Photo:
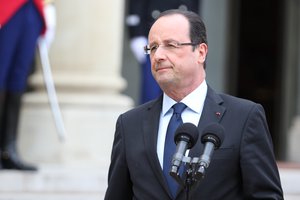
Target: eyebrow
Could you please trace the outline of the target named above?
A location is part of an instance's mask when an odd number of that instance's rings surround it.
[[[172,39],[165,39],[167,40],[163,40],[162,43],[167,43],[174,42],[178,42],[178,40]],[[149,43],[150,46],[154,44],[158,44],[156,42],[153,42]]]

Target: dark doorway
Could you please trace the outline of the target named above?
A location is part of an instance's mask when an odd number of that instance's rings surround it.
[[[280,89],[281,79],[280,75],[281,73],[282,54],[281,50],[282,38],[282,15],[283,10],[281,1],[277,0],[264,0],[256,1],[240,0],[236,8],[238,11],[238,27],[237,31],[238,41],[236,54],[237,64],[235,77],[236,83],[234,91],[236,96],[252,100],[263,105],[265,109],[268,123],[273,141],[277,159],[282,159],[284,149],[282,147],[284,141],[281,140],[279,128],[280,124],[280,97],[281,93]]]

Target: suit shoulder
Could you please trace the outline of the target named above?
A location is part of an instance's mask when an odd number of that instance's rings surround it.
[[[219,94],[224,100],[238,102],[242,102],[247,104],[251,104],[256,103],[252,101],[244,98],[242,98],[228,94],[223,93],[219,93]]]
[[[136,106],[133,108],[129,110],[122,114],[124,116],[139,116],[146,111],[152,108],[155,104],[159,103],[159,99],[155,99],[155,100],[150,101],[140,105]]]
[[[261,107],[261,105],[253,101],[246,99],[234,96],[228,94],[220,93],[220,97],[223,99],[223,103],[224,105],[233,106],[237,108],[246,108],[250,109],[257,106]]]

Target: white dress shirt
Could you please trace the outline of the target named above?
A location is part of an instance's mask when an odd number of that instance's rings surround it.
[[[189,122],[197,126],[198,126],[199,121],[201,116],[207,92],[207,85],[205,79],[196,89],[183,99],[180,102],[184,103],[187,107],[183,112],[181,115],[183,122],[184,123]],[[164,93],[163,95],[163,99],[162,110],[160,116],[158,135],[157,146],[157,153],[160,164],[163,169],[163,164],[164,146],[167,129],[170,119],[173,113],[173,111],[172,106],[177,103],[177,102],[172,99]]]

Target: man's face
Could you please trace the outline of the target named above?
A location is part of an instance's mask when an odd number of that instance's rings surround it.
[[[184,16],[177,14],[162,17],[155,22],[151,28],[148,39],[150,48],[152,49],[150,54],[151,64],[151,70],[155,79],[163,90],[167,92],[166,90],[181,90],[190,92],[196,88],[205,79],[205,73],[203,65],[206,57],[207,49],[206,44],[199,44],[193,52],[193,46],[189,45],[176,45],[180,43],[192,43],[189,34],[189,22]]]

